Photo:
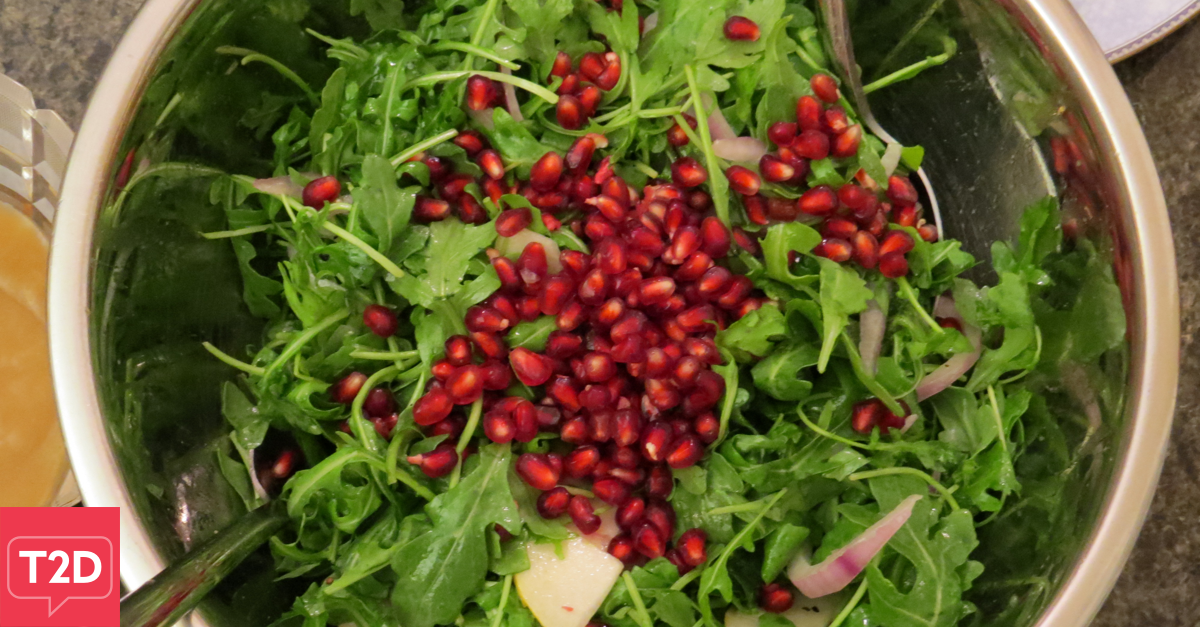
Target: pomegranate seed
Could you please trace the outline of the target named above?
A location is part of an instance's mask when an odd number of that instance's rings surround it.
[[[535,295],[526,295],[519,298],[516,303],[516,308],[522,320],[531,321],[538,319],[540,316],[540,299]]]
[[[643,305],[653,305],[661,303],[667,300],[675,292],[676,286],[675,282],[672,278],[663,276],[651,278],[641,282],[638,291],[639,302]]]
[[[824,108],[818,100],[811,96],[803,96],[797,100],[796,111],[798,128],[802,131],[817,130],[821,129]]]
[[[476,158],[477,163],[486,175],[493,180],[498,180],[503,178],[505,171],[502,159],[498,152],[493,149],[486,149],[479,154]]]
[[[539,303],[542,314],[550,316],[557,316],[564,308],[570,298],[574,295],[575,289],[573,281],[563,274],[552,276],[546,281],[540,297]]]
[[[533,189],[542,192],[548,192],[554,190],[559,183],[564,170],[564,162],[562,157],[554,151],[546,152],[532,167],[530,174],[530,184]]]
[[[664,556],[672,565],[676,567],[679,574],[681,576],[685,575],[695,569],[686,563],[678,549],[669,549]]]
[[[571,498],[571,494],[565,488],[561,487],[555,487],[541,494],[538,498],[536,505],[539,515],[547,519],[553,519],[558,518],[566,514]]]
[[[733,191],[744,196],[751,196],[757,194],[761,186],[761,180],[758,174],[751,170],[742,166],[735,165],[727,169],[725,173],[729,181],[730,187]]]
[[[648,500],[646,509],[643,519],[658,530],[662,537],[667,538],[673,537],[676,518],[673,508],[665,501],[655,498]]]
[[[670,145],[677,148],[682,147],[688,144],[690,140],[685,130],[676,122],[667,132],[667,138]]]
[[[706,548],[707,534],[702,529],[694,528],[684,532],[676,542],[676,546],[684,560],[690,566],[695,567],[699,567],[707,562],[707,553]]]
[[[961,323],[958,319],[950,317],[936,317],[935,320],[941,328],[950,328],[962,332],[963,328]]]
[[[825,238],[818,246],[813,249],[813,254],[827,258],[835,262],[840,263],[847,261],[852,257],[854,250],[850,242],[839,238]]]
[[[548,275],[548,264],[545,250],[542,244],[538,242],[531,242],[525,246],[517,261],[517,268],[522,279],[527,286],[538,283]]]
[[[739,41],[757,41],[760,36],[760,28],[755,22],[747,18],[740,16],[732,16],[726,21],[723,28],[723,33],[727,39]]]
[[[617,511],[616,517],[616,521],[619,527],[626,530],[632,529],[642,518],[645,511],[645,501],[641,498],[634,497],[624,502]]]
[[[624,242],[615,238],[605,238],[596,248],[593,258],[596,267],[606,275],[616,275],[625,271],[627,267],[626,246]]]
[[[601,161],[597,169],[593,179],[597,185],[601,185],[609,179],[615,176],[611,163],[611,157],[606,156]]]
[[[560,431],[560,436],[563,441],[572,444],[580,445],[585,444],[591,441],[590,430],[587,419],[581,416],[577,416],[565,422]]]
[[[663,534],[651,524],[641,524],[633,533],[633,544],[638,553],[650,559],[655,559],[664,555],[666,548],[666,540]]]
[[[840,107],[834,106],[824,112],[822,117],[823,127],[826,131],[833,135],[840,135],[846,132],[850,127],[849,120],[844,110]]]
[[[302,203],[306,206],[316,209],[322,209],[326,202],[331,202],[337,199],[341,192],[341,184],[335,176],[323,176],[309,182],[302,190]]]
[[[645,361],[645,353],[643,340],[637,336],[627,338],[614,346],[611,354],[613,359],[619,363],[630,364],[641,363]]]
[[[615,557],[628,566],[633,564],[637,560],[637,556],[634,546],[633,539],[627,534],[620,534],[612,539],[609,544],[607,549],[608,553]],[[590,626],[595,623],[589,623]]]
[[[454,335],[447,339],[444,345],[445,359],[455,366],[463,366],[471,363],[472,353],[471,342],[466,336],[460,335]]]
[[[909,266],[907,261],[903,254],[899,253],[889,253],[881,256],[879,260],[879,270],[885,277],[892,278],[898,278],[904,276],[908,273]]]
[[[608,61],[607,65],[600,75],[595,80],[596,86],[605,91],[610,91],[615,87],[619,81],[621,73],[621,66],[619,58],[615,53],[607,53]]]
[[[864,268],[871,269],[875,268],[879,260],[879,245],[875,237],[868,232],[864,231],[860,231],[855,233],[851,241],[853,250],[853,258],[857,262]]]
[[[575,172],[585,169],[590,165],[595,150],[597,146],[592,134],[589,134],[576,140],[567,152],[565,160],[566,167]]]
[[[603,73],[606,64],[602,54],[595,52],[588,52],[583,55],[579,62],[579,72],[589,80],[595,82],[598,77]]]
[[[579,396],[580,402],[583,407],[590,410],[597,410],[609,407],[613,399],[611,394],[607,387],[600,385],[587,385]]]
[[[614,418],[613,433],[612,439],[618,445],[624,447],[629,447],[635,444],[639,441],[641,429],[641,420],[639,415],[636,411],[629,409],[623,409],[617,411]]]
[[[821,232],[824,237],[835,237],[848,240],[852,239],[858,231],[857,225],[852,221],[845,218],[835,216],[827,219],[822,228]]]
[[[485,358],[495,360],[500,360],[507,356],[507,347],[501,337],[495,333],[481,332],[471,333],[471,342],[474,346]]]
[[[832,188],[826,185],[820,185],[805,192],[796,203],[800,210],[808,215],[823,216],[830,214],[839,207],[839,200]]]
[[[468,330],[472,332],[501,332],[507,330],[510,325],[510,321],[496,310],[490,307],[477,305],[468,309],[464,321]]]
[[[411,464],[418,466],[425,475],[430,478],[439,478],[449,474],[458,463],[459,457],[454,445],[447,442],[439,445],[431,452],[407,457],[407,461]]]
[[[886,193],[888,198],[898,206],[903,206],[914,205],[918,199],[917,192],[911,181],[906,177],[895,175],[889,177]]]
[[[888,227],[886,215],[883,211],[877,211],[862,227],[878,239],[884,235]]]
[[[512,368],[519,380],[526,385],[533,387],[542,385],[548,381],[552,373],[551,368],[545,357],[541,355],[523,347],[517,347],[510,352],[509,361]]]
[[[896,253],[903,255],[911,251],[915,245],[913,238],[906,232],[902,230],[896,229],[887,232],[879,243],[879,255],[886,255]]]
[[[572,61],[570,56],[566,52],[560,51],[557,53],[550,72],[550,77],[565,77],[570,73],[572,66]]]
[[[444,381],[450,377],[457,367],[443,359],[434,363],[431,368],[431,372],[438,381]]]
[[[701,296],[707,299],[714,299],[726,289],[733,275],[729,270],[720,266],[714,266],[703,275],[696,285]]]
[[[538,453],[523,453],[517,460],[515,468],[517,473],[527,484],[536,489],[544,491],[554,489],[560,478],[561,470],[556,470],[554,464],[547,455]]]
[[[589,117],[595,114],[602,100],[603,95],[599,87],[595,85],[586,85],[579,93],[578,97],[581,105],[586,116]]]
[[[568,454],[564,460],[564,471],[568,477],[579,479],[590,476],[595,469],[601,458],[599,450],[595,446],[587,445],[575,449]]]
[[[906,206],[898,206],[892,212],[894,221],[897,225],[907,227],[916,227],[920,217],[920,213],[918,207],[914,205],[908,205]]]
[[[547,397],[553,399],[559,407],[568,412],[575,412],[583,408],[578,397],[578,392],[570,378],[565,376],[557,376],[547,385],[546,392]]]
[[[839,98],[837,82],[830,75],[823,73],[816,73],[810,80],[810,84],[815,95],[826,103],[834,104],[838,102]]]
[[[696,464],[704,454],[704,445],[696,436],[689,434],[677,438],[668,449],[665,459],[670,467],[676,469],[688,468]]]
[[[680,386],[685,388],[689,387],[694,383],[699,372],[705,368],[704,364],[696,357],[690,355],[686,355],[677,361],[672,371],[672,377]]]
[[[762,609],[767,612],[779,614],[786,612],[794,605],[794,596],[791,591],[775,583],[771,583],[763,586],[759,594],[759,604]]]
[[[515,430],[514,437],[515,441],[527,443],[531,441],[537,436],[539,428],[537,410],[535,406],[528,400],[520,399],[512,411]]]
[[[561,331],[573,331],[583,324],[586,318],[586,310],[583,304],[578,301],[572,299],[565,305],[557,315],[555,320],[557,328]]]
[[[486,77],[479,75],[473,75],[467,80],[466,93],[466,104],[468,109],[475,111],[481,111],[490,107],[497,98],[499,90],[494,81]]]
[[[491,259],[491,263],[497,274],[500,279],[503,288],[514,289],[520,287],[521,282],[516,265],[512,260],[502,256],[498,256]]]
[[[487,147],[487,143],[479,133],[473,130],[464,130],[454,137],[453,142],[465,151],[469,157],[473,158],[481,151]]]
[[[796,173],[796,168],[785,162],[776,156],[770,154],[766,154],[760,159],[759,168],[762,178],[770,182],[781,183],[789,181],[795,177]]]
[[[791,148],[798,156],[813,160],[819,160],[828,157],[830,153],[830,140],[829,136],[822,132],[817,130],[805,130],[799,134],[793,142]]]
[[[608,290],[609,280],[603,271],[599,268],[595,268],[586,275],[577,290],[578,297],[584,303],[590,305],[597,305],[603,302],[607,294]]]
[[[861,125],[853,125],[845,132],[836,136],[833,141],[830,149],[830,153],[833,157],[842,158],[847,158],[857,154],[862,140],[863,131]]]
[[[719,437],[720,427],[719,419],[711,412],[706,412],[697,417],[694,423],[693,427],[700,440],[706,444],[712,444]]]
[[[684,188],[691,188],[702,184],[707,181],[707,172],[694,158],[688,157],[679,157],[672,165],[671,169],[673,182],[677,185]]]
[[[647,479],[646,490],[648,496],[663,499],[667,499],[673,490],[674,484],[674,480],[670,470],[666,466],[660,465],[655,465],[650,468]]]
[[[606,381],[616,375],[616,366],[611,356],[603,353],[595,352],[590,352],[583,356],[584,371],[586,375],[587,380],[594,383],[600,383]]]
[[[602,443],[611,440],[614,428],[615,416],[613,412],[605,409],[590,412],[588,422],[589,436],[592,441]]]
[[[600,527],[602,522],[599,516],[595,515],[593,506],[588,498],[578,495],[571,497],[568,507],[568,513],[576,527],[585,535],[589,535],[596,532]]]
[[[559,125],[568,130],[575,130],[581,128],[584,122],[584,106],[578,97],[568,94],[561,95],[556,106],[556,119]]]
[[[445,419],[453,408],[454,403],[449,392],[442,388],[433,388],[419,399],[415,404],[413,410],[414,421],[420,426],[429,426]]]
[[[515,436],[515,422],[510,414],[503,412],[491,411],[484,416],[482,422],[484,433],[489,440],[500,444],[511,442]]]
[[[669,265],[679,265],[700,248],[702,242],[699,230],[692,226],[686,226],[679,229],[675,234],[670,245],[662,255],[662,260]]]
[[[552,428],[557,427],[562,417],[561,411],[554,407],[543,406],[535,406],[537,413],[537,421],[539,426],[545,428]]]
[[[688,333],[696,333],[714,330],[710,321],[715,318],[715,313],[712,307],[708,305],[700,305],[691,308],[678,315],[676,318],[677,323]]]
[[[364,310],[363,315],[363,323],[371,332],[380,337],[387,338],[395,334],[398,326],[398,320],[395,312],[386,306],[375,304],[367,306]]]
[[[487,222],[488,218],[486,211],[476,198],[469,194],[463,194],[458,200],[458,215],[461,221],[468,224],[482,224]]]
[[[665,460],[667,449],[670,445],[673,434],[669,426],[660,422],[655,422],[646,426],[641,435],[641,445],[643,456],[651,462],[661,462]]]
[[[922,224],[916,228],[919,235],[925,242],[933,243],[938,241],[938,232],[935,225],[926,223],[928,224]]]
[[[598,480],[593,483],[593,492],[597,498],[606,503],[619,506],[629,499],[630,495],[630,490],[628,485],[616,479],[608,478]]]
[[[456,369],[447,380],[445,387],[455,404],[460,405],[470,404],[482,397],[483,389],[483,374],[478,366],[472,365],[465,365]]]
[[[616,199],[607,195],[600,195],[585,200],[586,204],[596,208],[603,217],[611,222],[618,223],[625,219],[627,212],[625,207]]]
[[[798,127],[796,123],[786,122],[776,122],[771,125],[768,130],[768,139],[777,146],[789,146],[796,136],[798,131]]]
[[[579,74],[575,73],[571,73],[564,77],[556,92],[560,95],[576,94],[579,92],[582,80]]]
[[[444,220],[450,213],[450,206],[448,201],[420,196],[418,196],[415,203],[414,216],[419,220],[429,222]]]
[[[430,426],[428,430],[428,436],[433,437],[440,435],[445,435],[452,439],[457,439],[465,428],[466,420],[463,416],[452,416],[437,422]]]
[[[396,399],[388,388],[375,388],[367,393],[367,398],[362,401],[362,413],[366,414],[367,418],[382,418],[387,417],[396,412]]]
[[[731,244],[730,234],[721,221],[714,216],[708,216],[702,221],[700,229],[703,253],[711,258],[719,258],[727,255]],[[691,255],[684,265],[691,259]]]
[[[677,281],[693,281],[699,278],[705,272],[714,265],[711,257],[705,252],[699,251],[690,255],[676,271],[674,275]]]
[[[646,396],[655,407],[660,410],[665,412],[679,405],[681,398],[680,393],[672,382],[666,379],[648,379],[645,383],[645,392]]]
[[[432,155],[427,155],[422,159],[422,163],[424,163],[429,170],[430,180],[436,183],[440,181],[453,171],[453,162],[444,158]]]
[[[546,354],[551,357],[557,359],[566,359],[577,354],[583,348],[583,340],[579,336],[559,331],[554,331],[549,335],[545,348]]]
[[[345,404],[350,404],[358,394],[368,377],[363,373],[355,371],[350,373],[341,379],[332,386],[329,391],[330,398],[333,402]]]

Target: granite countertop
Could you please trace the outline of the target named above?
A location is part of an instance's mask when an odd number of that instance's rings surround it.
[[[1200,71],[1200,20],[1187,25],[1147,51],[1119,64],[1116,68],[1143,125],[1162,180],[1174,232],[1182,302],[1182,365],[1177,409],[1170,451],[1154,503],[1132,556],[1112,594],[1094,624],[1101,627],[1152,625],[1159,627],[1200,625],[1200,475],[1195,460],[1200,454],[1200,353],[1190,348],[1200,325]],[[58,111],[71,126],[78,127],[88,96],[122,32],[143,0],[0,0],[0,69],[32,90],[43,106]]]

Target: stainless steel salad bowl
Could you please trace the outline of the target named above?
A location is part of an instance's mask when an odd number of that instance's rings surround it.
[[[959,51],[947,65],[872,96],[872,106],[886,127],[927,150],[926,166],[937,189],[946,231],[983,259],[992,240],[1013,238],[1022,208],[1055,189],[1051,173],[1056,160],[1070,160],[1077,178],[1069,183],[1068,228],[1110,247],[1128,319],[1128,357],[1108,395],[1088,408],[1092,437],[1084,467],[1070,473],[1074,498],[1062,503],[1060,546],[1032,569],[1036,584],[1019,595],[996,594],[997,603],[1026,604],[1015,624],[1063,627],[1086,624],[1100,607],[1132,547],[1154,491],[1169,434],[1179,362],[1178,302],[1172,242],[1158,176],[1134,114],[1103,54],[1065,0],[960,0],[944,5]],[[121,578],[130,589],[142,585],[179,554],[230,521],[238,512],[211,454],[222,438],[217,382],[225,375],[206,365],[199,329],[251,342],[257,329],[234,304],[240,299],[236,266],[180,242],[195,232],[186,211],[166,211],[158,228],[132,233],[115,229],[125,185],[143,155],[125,160],[132,136],[155,138],[165,114],[146,116],[146,103],[171,92],[163,71],[171,66],[211,72],[195,61],[216,29],[254,27],[222,20],[228,0],[150,0],[129,29],[98,85],[72,153],[54,237],[50,298],[52,353],[63,430],[86,504],[121,507]],[[265,625],[284,589],[264,563],[250,561],[194,621],[198,624]],[[153,270],[199,273],[204,290],[178,293]],[[162,305],[134,318],[120,316],[121,299],[146,298]],[[186,377],[155,374],[162,363],[191,363]],[[121,240],[143,237],[140,259],[122,252]],[[130,272],[138,272],[154,294],[131,294]],[[162,157],[160,145],[147,139],[139,149],[150,158]],[[195,129],[189,141],[203,144],[204,133]],[[231,107],[251,107],[230,93]],[[135,391],[145,402],[125,402]],[[1079,384],[1066,375],[1063,388]],[[168,100],[167,109],[188,104]]]

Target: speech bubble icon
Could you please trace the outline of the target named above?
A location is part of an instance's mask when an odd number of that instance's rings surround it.
[[[10,540],[6,548],[7,567],[6,578],[9,595],[17,599],[47,599],[48,616],[52,616],[68,601],[74,599],[105,599],[112,593],[115,579],[112,542],[103,536],[17,536]]]

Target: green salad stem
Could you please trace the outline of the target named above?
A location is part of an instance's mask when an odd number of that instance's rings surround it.
[[[685,65],[684,70],[688,86],[691,93],[691,102],[694,107],[700,146],[706,162],[711,190],[712,201],[718,217],[727,227],[732,226],[729,213],[729,206],[728,189],[724,174],[719,165],[712,146],[712,140],[707,118],[708,113],[704,108],[700,90],[696,80],[695,73],[691,65]],[[688,128],[689,124],[682,124],[684,130]]]

